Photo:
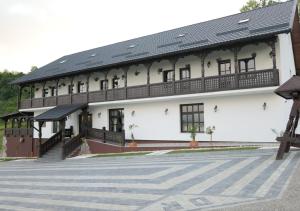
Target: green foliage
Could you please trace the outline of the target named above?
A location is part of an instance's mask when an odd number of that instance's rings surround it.
[[[248,0],[248,1],[240,10],[241,12],[245,12],[250,11],[254,9],[260,8],[268,6],[281,2],[280,0]]]
[[[196,138],[197,128],[193,126],[192,126],[188,128],[188,132],[190,133],[190,138],[191,136],[192,141],[195,141]]]

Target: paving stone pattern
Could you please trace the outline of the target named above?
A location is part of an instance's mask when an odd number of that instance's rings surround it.
[[[283,161],[275,161],[275,151],[271,149],[262,150],[214,152],[150,156],[118,157],[75,159],[56,162],[20,161],[0,162],[0,210],[85,210],[148,210],[159,211],[198,210],[217,209],[234,206],[241,204],[265,201],[280,198],[300,158],[300,152],[293,151]]]

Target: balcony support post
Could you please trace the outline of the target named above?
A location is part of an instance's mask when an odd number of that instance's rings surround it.
[[[172,66],[172,70],[174,70],[173,75],[172,83],[173,91],[174,95],[176,92],[175,84],[176,76],[176,63],[177,63],[179,59],[178,57],[175,57],[168,59]]]
[[[39,127],[38,134],[39,140],[38,144],[39,142],[38,147],[38,155],[37,153],[38,157],[41,157],[41,151],[42,137],[42,126],[44,122],[43,121],[39,121],[38,123]]]
[[[235,78],[235,88],[237,89],[239,86],[239,80],[238,76],[239,72],[238,55],[238,54],[242,48],[242,46],[237,46],[235,47],[234,47],[230,50],[233,52],[234,56],[234,62]]]
[[[34,85],[31,84],[30,87],[30,108],[32,108],[32,104],[33,94]]]
[[[21,107],[21,97],[22,87],[20,84],[18,87],[18,91],[17,104],[18,109],[22,108]]]
[[[42,85],[42,98],[43,96],[42,101],[42,105],[44,108],[45,104],[45,96],[46,98],[45,93],[45,88],[46,82],[43,82]]]
[[[56,100],[56,105],[58,105],[58,93],[59,83],[59,79],[57,79],[56,82],[56,94],[55,92]]]
[[[123,67],[124,75],[125,76],[124,79],[125,95],[125,99],[127,99],[127,78],[129,67],[130,66],[125,66],[127,67]]]
[[[105,94],[104,98],[106,102],[107,100],[107,90],[109,87],[108,79],[107,78],[109,71],[108,70],[104,72],[104,79],[106,82],[104,83],[107,83],[107,86],[104,91],[105,93],[103,94]]]
[[[201,82],[202,88],[201,87],[203,93],[204,91],[205,93],[205,60],[207,56],[210,53],[208,52],[204,52],[202,53],[196,54],[197,57],[200,58],[201,64],[201,72],[202,84]]]
[[[271,48],[270,56],[272,57],[273,67],[274,71],[275,70],[277,69],[276,54],[276,38],[273,38],[273,39],[267,42],[267,46],[268,44]]]
[[[74,83],[73,85],[74,80],[74,76],[71,76],[71,80],[70,87],[71,85],[70,90],[70,103],[73,104],[73,95]]]
[[[86,94],[87,98],[86,102],[88,103],[89,101],[89,83],[91,74],[89,72],[87,76],[86,86],[86,90],[87,96]]]
[[[150,70],[153,63],[151,62],[147,63],[144,63],[145,68],[146,66],[147,72],[147,96],[150,97]]]

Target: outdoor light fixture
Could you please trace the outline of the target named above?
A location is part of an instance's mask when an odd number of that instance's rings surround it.
[[[214,112],[217,112],[218,111],[218,107],[219,106],[215,105],[214,110]]]
[[[102,117],[101,116],[101,112],[98,113],[98,118]]]
[[[161,68],[158,69],[158,74],[162,73],[163,71],[163,69]]]
[[[210,60],[209,62],[208,60],[207,67],[210,68],[211,64]]]
[[[271,59],[273,56],[273,51],[270,51],[269,55]]]
[[[266,110],[267,106],[267,103],[265,101],[263,104],[263,110]]]
[[[93,79],[97,82],[99,79],[100,78],[96,77]]]
[[[167,115],[169,110],[168,109],[167,107],[164,112],[165,112],[165,115]]]
[[[135,71],[134,75],[135,73],[135,76],[137,76],[141,73],[139,71]]]
[[[124,75],[121,76],[123,81],[125,79],[125,75]]]
[[[135,115],[135,111],[134,110],[131,112],[131,116],[134,116]]]

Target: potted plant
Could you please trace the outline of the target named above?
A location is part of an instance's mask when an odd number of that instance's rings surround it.
[[[129,125],[129,129],[131,133],[131,141],[128,146],[131,147],[137,147],[137,142],[135,141],[134,134],[133,135],[134,128],[138,127],[138,126],[134,124],[130,124],[132,125]]]
[[[206,128],[206,134],[210,135],[210,140],[212,144],[213,134],[216,128],[215,127],[215,126],[210,127],[212,126],[210,126]]]
[[[190,147],[192,148],[196,148],[199,147],[199,144],[196,140],[197,130],[195,126],[190,126],[188,130],[190,134],[190,136],[192,140],[190,143]]]

